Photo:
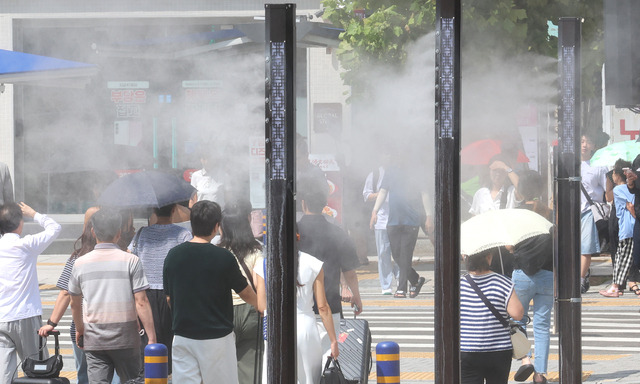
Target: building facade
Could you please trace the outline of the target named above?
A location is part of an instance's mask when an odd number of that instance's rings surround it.
[[[258,209],[262,185],[251,181],[251,174],[260,169],[259,144],[264,138],[264,41],[259,38],[264,32],[264,3],[256,1],[153,1],[89,3],[75,0],[19,2],[0,5],[0,48],[98,65],[98,74],[78,80],[34,81],[27,84],[6,84],[0,99],[0,160],[8,164],[12,172],[17,199],[26,201],[39,211],[53,213],[80,213],[94,203],[102,188],[120,174],[143,169],[171,170],[188,178],[189,172],[200,167],[200,157],[204,154],[214,160],[233,192],[252,199]],[[319,158],[330,158],[340,150],[340,134],[349,129],[349,111],[336,57],[331,47],[338,42],[315,34],[315,27],[307,25],[322,20],[315,16],[321,8],[320,1],[296,1],[297,14],[300,18],[296,67],[297,132],[308,139],[311,152]]]

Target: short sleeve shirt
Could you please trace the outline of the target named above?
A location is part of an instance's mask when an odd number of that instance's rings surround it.
[[[619,240],[629,239],[633,237],[633,228],[635,224],[635,219],[627,208],[626,206],[627,202],[634,203],[635,201],[635,195],[631,193],[626,185],[619,185],[613,188],[614,199],[619,230],[618,236]]]
[[[473,198],[472,205],[469,211],[472,215],[478,215],[488,211],[500,209],[501,203],[503,198],[507,198],[505,208],[515,208],[517,202],[515,195],[515,187],[512,185],[506,189],[506,194],[504,187],[500,189],[495,199],[492,198],[490,189],[485,187],[479,189],[474,195]]]
[[[389,194],[389,213],[387,226],[397,226],[402,225],[419,227],[425,223],[425,209],[422,200],[422,192],[420,187],[415,180],[405,171],[395,168],[390,168],[385,174],[381,184],[381,189],[387,190]]]
[[[464,352],[487,352],[508,350],[512,349],[511,339],[509,331],[496,317],[489,309],[468,282],[465,277],[461,277],[460,282],[460,350]],[[506,319],[508,315],[506,309],[508,301],[513,293],[514,285],[510,279],[502,275],[493,272],[484,275],[472,277],[480,289],[501,315]]]
[[[175,334],[187,338],[200,340],[222,338],[233,331],[233,308],[231,291],[238,293],[245,289],[248,284],[247,280],[242,274],[235,257],[227,250],[209,243],[184,242],[170,250],[165,260],[163,277],[165,294],[170,297],[172,312],[172,328]]]
[[[157,224],[142,228],[141,227],[139,236],[135,236],[128,248],[132,252],[138,255],[142,263],[145,274],[149,282],[150,289],[154,289],[159,290],[163,289],[162,278],[162,273],[165,259],[170,249],[193,238],[191,233],[187,230],[180,226],[172,224],[164,225]],[[137,241],[135,252],[133,248],[136,241]]]
[[[582,183],[587,193],[594,202],[603,202],[606,185],[606,178],[607,168],[599,166],[591,166],[589,161],[581,161],[581,173]],[[583,213],[590,209],[590,204],[582,191],[581,194],[581,212]]]
[[[84,337],[85,351],[136,348],[140,346],[140,338],[138,332],[138,322],[134,294],[143,290],[147,290],[149,286],[143,271],[141,262],[137,256],[120,250],[116,244],[106,243],[98,243],[93,250],[75,261],[68,285],[68,290],[71,295],[78,296],[83,295],[83,319],[85,330]]]
[[[359,266],[359,262],[354,244],[345,232],[337,226],[328,222],[322,215],[304,215],[298,223],[298,227],[300,235],[299,250],[317,258],[324,263],[326,297],[333,313],[340,313],[342,308],[340,289],[340,272],[353,270]],[[317,308],[313,309],[317,314]]]

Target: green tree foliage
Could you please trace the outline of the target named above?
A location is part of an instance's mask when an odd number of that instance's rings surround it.
[[[603,0],[462,0],[462,36],[463,52],[473,51],[474,66],[490,68],[493,62],[503,57],[531,53],[557,58],[557,37],[549,36],[547,22],[552,21],[555,25],[561,16],[574,16],[584,18],[582,59],[583,65],[583,96],[598,99],[600,94],[600,72],[603,60]],[[352,96],[357,98],[366,94],[366,78],[359,76],[372,63],[396,64],[397,70],[401,70],[406,57],[406,45],[435,29],[436,0],[323,0],[325,9],[324,18],[345,30],[341,35],[341,41],[337,54],[346,71],[343,76],[345,82],[352,86]]]

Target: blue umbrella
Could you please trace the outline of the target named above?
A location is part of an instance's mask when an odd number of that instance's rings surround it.
[[[189,200],[196,190],[188,183],[184,180],[172,174],[158,171],[144,171],[126,175],[116,180],[106,187],[98,200],[98,205],[124,208],[131,207],[160,207]]]

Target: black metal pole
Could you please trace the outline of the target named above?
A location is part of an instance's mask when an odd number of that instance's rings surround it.
[[[265,110],[266,116],[267,230],[267,307],[268,315],[267,338],[267,379],[270,384],[288,384],[296,382],[296,272],[294,266],[294,257],[296,257],[295,230],[295,185],[294,181],[295,169],[295,95],[294,76],[296,33],[295,4],[265,4],[266,49]]]
[[[460,381],[460,343],[459,312],[460,296],[459,292],[460,242],[460,104],[460,46],[461,0],[441,0],[436,2],[437,13],[436,40],[436,58],[435,163],[435,325],[435,384],[456,383]]]
[[[558,187],[557,212],[558,255],[559,261],[557,265],[559,339],[560,361],[560,382],[566,384],[581,383],[582,370],[581,337],[580,255],[580,128],[581,124],[580,111],[580,66],[581,22],[580,18],[560,18],[559,23],[559,35],[558,52],[561,94],[560,95],[559,122],[559,147],[557,177]]]

